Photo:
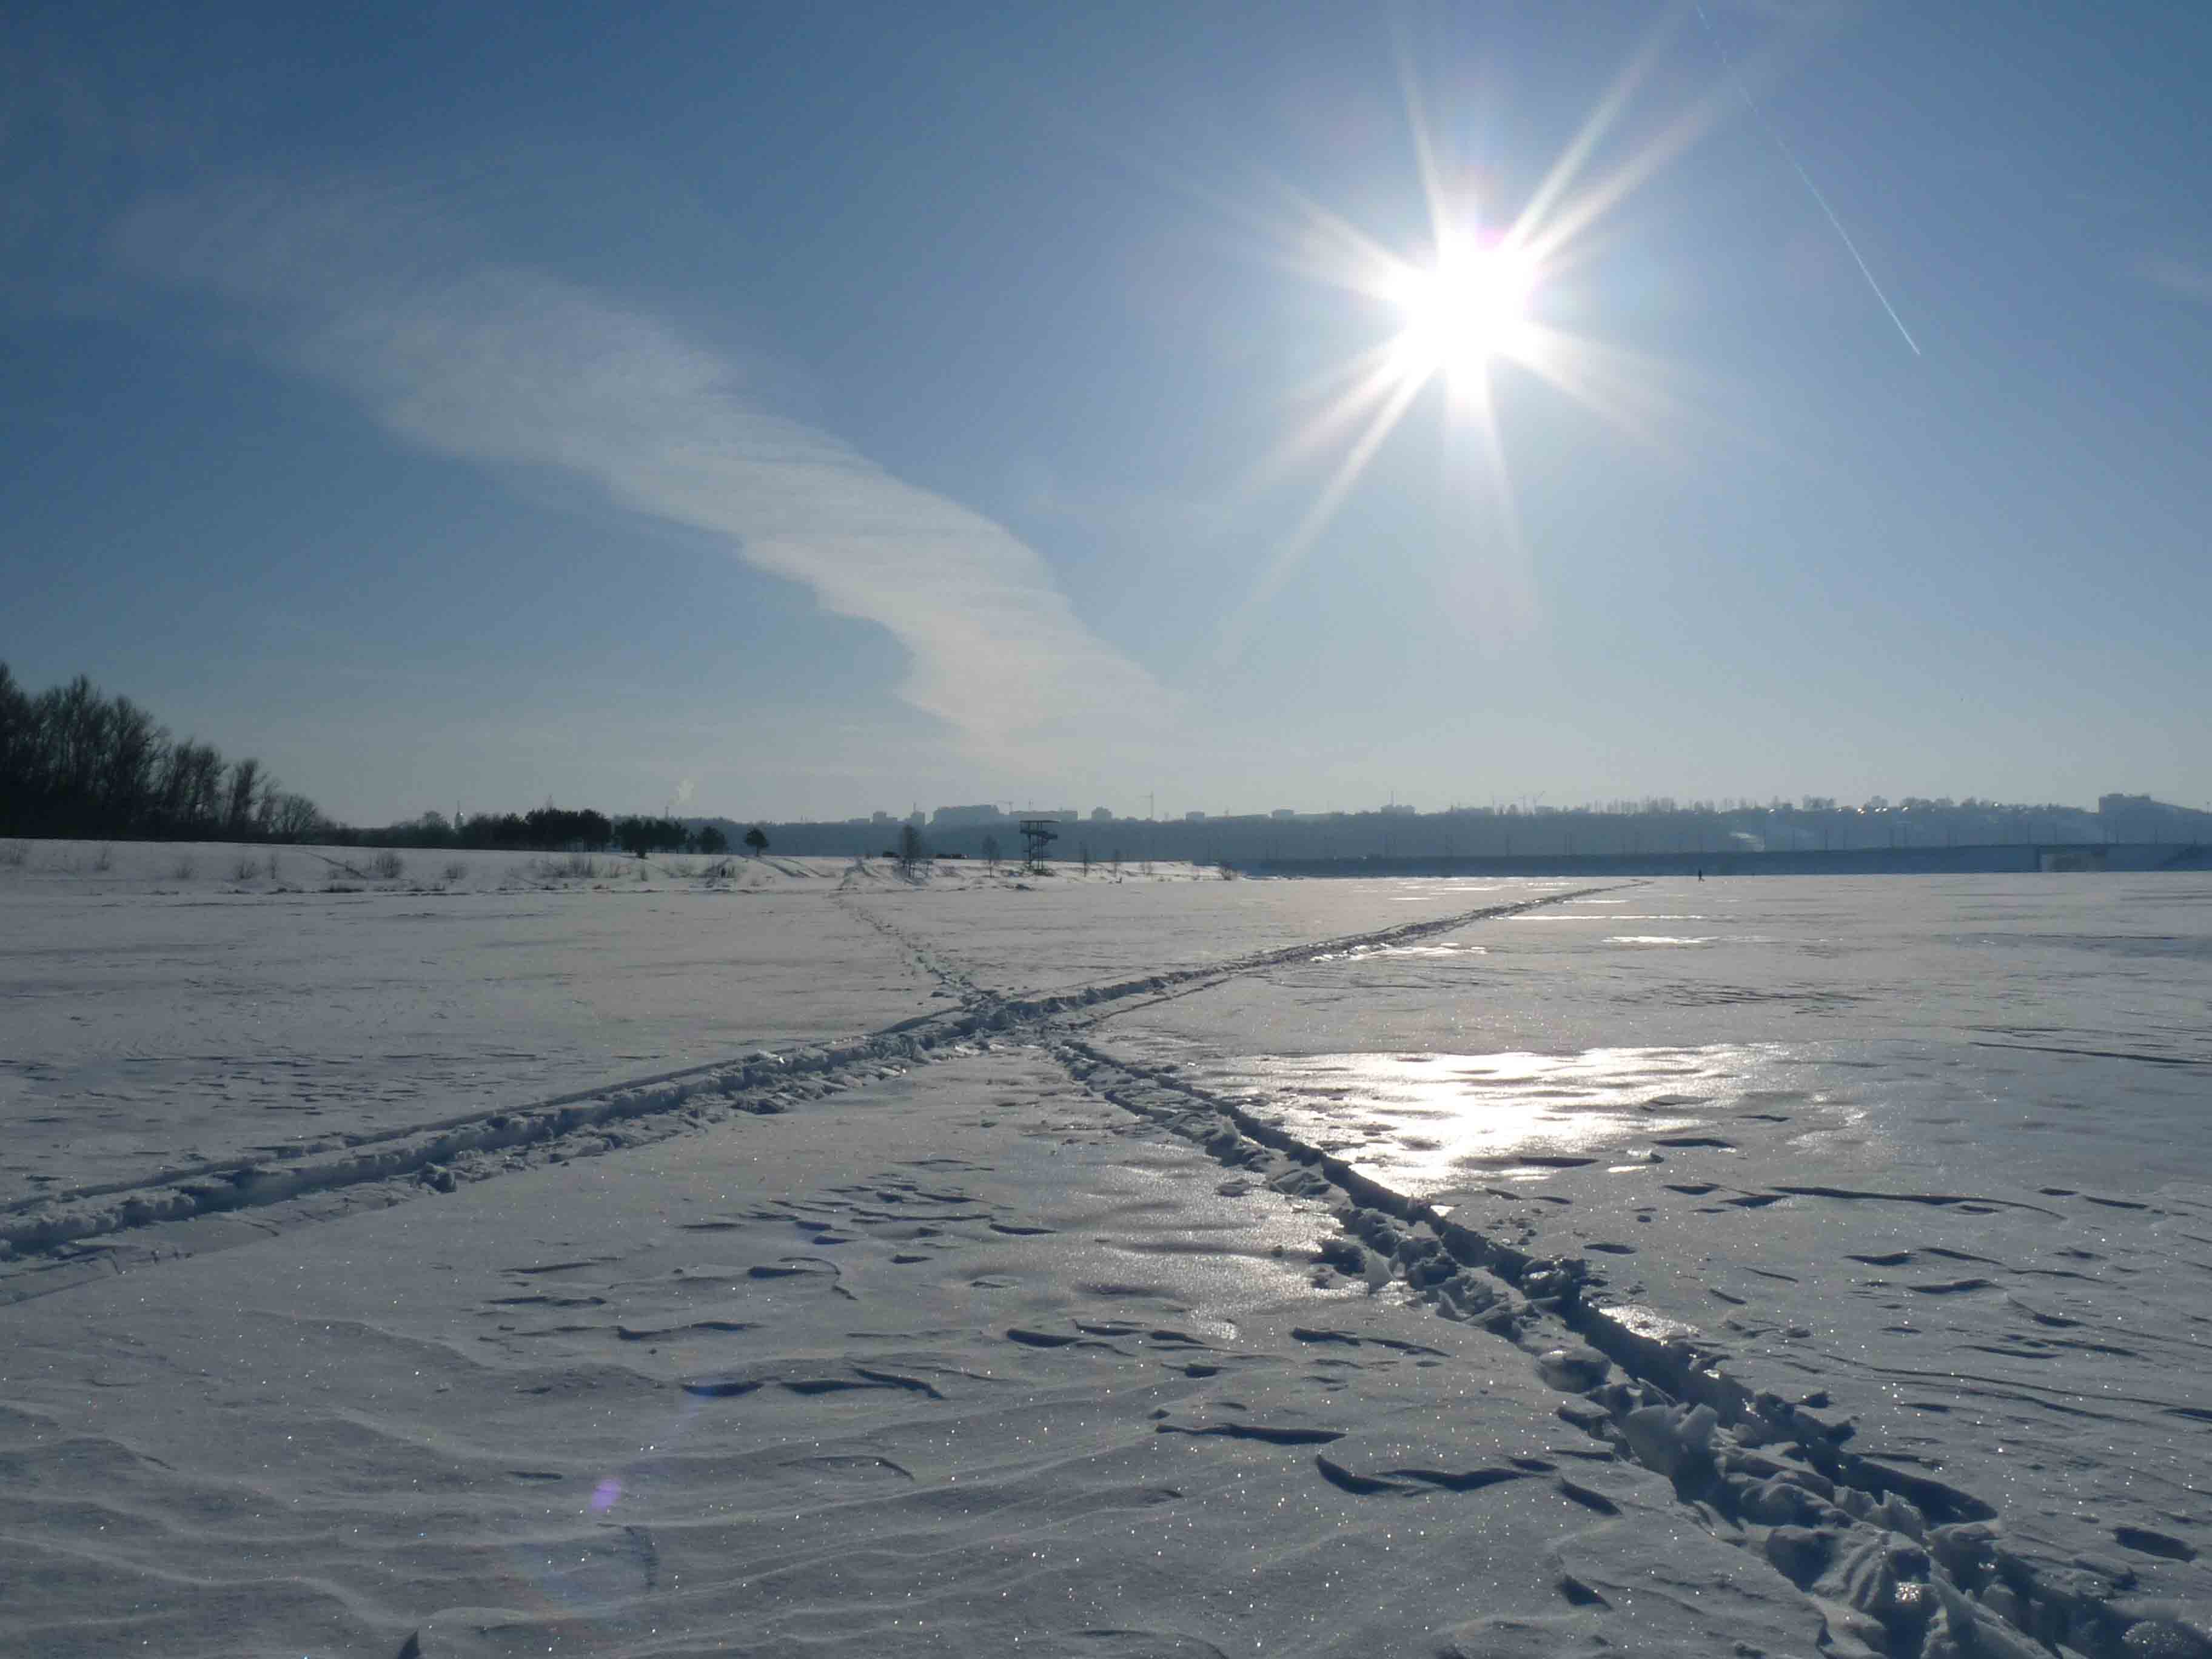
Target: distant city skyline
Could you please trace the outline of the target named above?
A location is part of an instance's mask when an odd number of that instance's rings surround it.
[[[1749,872],[1778,855],[1832,872],[2199,869],[2212,854],[2212,812],[2114,792],[2090,805],[1920,799],[1863,806],[1814,797],[1791,803],[1626,801],[1586,806],[1468,807],[1421,813],[1401,803],[1358,811],[1211,815],[1196,810],[1155,819],[1074,816],[1050,823],[1047,857],[1086,862],[1168,859],[1264,870],[1395,860],[1407,872],[1512,872],[1517,860],[1631,860],[1643,873],[1692,873],[1710,860]],[[770,847],[798,855],[869,857],[908,847],[950,859],[1014,856],[1038,815],[982,817],[974,805],[826,823],[724,819],[733,829],[763,827]]]
[[[104,692],[87,676],[33,692],[0,659],[0,832],[20,864],[24,837],[174,841],[357,842],[385,845],[724,853],[738,843],[763,851],[771,839],[811,851],[866,857],[889,841],[910,861],[924,829],[943,850],[999,856],[1001,832],[1021,839],[1027,855],[1062,837],[1089,852],[1085,830],[1119,843],[1131,832],[1146,851],[1180,842],[1180,857],[1295,859],[1419,855],[1425,857],[1670,854],[1911,848],[2093,843],[2108,868],[2116,846],[2186,843],[2181,856],[2198,860],[2212,840],[2212,814],[2138,793],[2106,792],[2093,810],[2062,802],[1875,796],[1857,805],[1820,795],[1686,800],[1667,795],[1549,803],[1534,795],[1425,812],[1398,796],[1352,811],[1174,809],[1159,819],[1156,792],[1147,792],[1145,816],[1117,816],[1113,808],[973,801],[795,825],[772,813],[748,826],[729,811],[678,817],[679,800],[642,813],[550,799],[525,811],[472,809],[465,800],[385,823],[338,821],[250,756],[228,757],[216,745],[175,734],[151,709]]]
[[[3,64],[0,497],[12,531],[2,657],[33,688],[83,672],[355,823],[562,799],[647,812],[712,802],[820,818],[986,797],[1218,811],[1248,803],[1812,793],[2212,799],[2204,388],[2212,383],[2212,148],[2196,114],[2212,58],[2212,9],[1775,4],[1190,8],[755,8],[146,6],[30,0]]]
[[[1306,822],[1351,817],[1429,818],[1455,816],[1548,817],[1560,816],[1646,817],[1736,816],[1746,814],[1899,816],[1955,813],[2109,815],[2142,812],[2212,816],[2212,804],[2173,803],[2140,793],[2106,791],[2088,803],[2043,800],[2006,801],[1978,797],[1871,797],[1857,804],[1827,796],[1806,796],[1796,799],[1738,797],[1686,800],[1668,797],[1547,804],[1532,798],[1448,805],[1424,810],[1413,804],[1394,801],[1345,807],[1208,811],[1188,808],[1164,814],[1119,812],[1106,805],[1081,808],[969,805],[909,807],[903,813],[879,808],[865,814],[823,820],[701,811],[685,815],[702,821],[817,823],[827,825],[896,827],[906,823],[936,830],[994,828],[1035,817],[1060,823],[1174,823],[1196,822]]]

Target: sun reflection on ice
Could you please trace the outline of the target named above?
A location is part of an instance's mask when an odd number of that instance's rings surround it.
[[[1297,1136],[1399,1192],[1425,1198],[1486,1181],[1540,1182],[1563,1170],[1603,1163],[1620,1172],[1657,1164],[1651,1139],[1684,1134],[1711,1121],[1712,1108],[1757,1085],[1784,1057],[1779,1044],[1722,1044],[1697,1048],[1607,1048],[1566,1054],[1509,1052],[1485,1054],[1342,1053],[1307,1056],[1257,1056],[1224,1060],[1207,1081]]]
[[[1343,951],[1319,953],[1307,959],[1316,963],[1340,961],[1359,961],[1379,957],[1396,957],[1435,958],[1486,955],[1487,947],[1455,943],[1428,945],[1360,945]]]

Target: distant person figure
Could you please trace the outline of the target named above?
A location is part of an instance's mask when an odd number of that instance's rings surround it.
[[[1705,878],[1701,866],[1697,871],[1697,879],[1701,883]]]

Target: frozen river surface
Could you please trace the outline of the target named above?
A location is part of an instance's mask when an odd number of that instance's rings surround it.
[[[1649,882],[1394,949],[1328,954],[1122,1022],[1279,1095],[1444,1108],[1453,1133],[1510,1150],[1572,1152],[1607,1138],[1585,1120],[1621,1108],[1642,1114],[1656,1097],[1779,1105],[1799,1136],[1817,1135],[1831,1156],[1943,1176],[1984,1173],[1997,1156],[2008,1178],[2153,1190],[2189,1169],[2175,1157],[2205,1131],[2212,1103],[2212,882],[2191,876],[2103,879],[1990,876],[1950,878]],[[1449,1181],[1451,1156],[1419,1179]],[[1470,904],[1496,887],[1466,883]]]
[[[1624,1322],[1721,1356],[1731,1375],[1848,1422],[1857,1453],[1990,1504],[2042,1558],[2110,1574],[2116,1587],[2205,1590],[2197,1553],[2212,1543],[2212,883],[2198,878],[1998,878],[1652,881],[1397,948],[1327,954],[1108,1020],[1105,1046],[1337,1155],[1359,1172],[1533,1255],[1583,1257]]]
[[[0,1217],[19,1226],[75,1191],[129,1238],[133,1193],[228,1160],[343,1160],[351,1146],[770,1051],[799,1059],[935,1023],[952,1052],[988,1031],[1045,1066],[1079,1041],[1184,1102],[1259,1121],[1512,1252],[1580,1263],[1601,1313],[1782,1401],[1945,1514],[1997,1519],[2013,1555],[2074,1600],[2212,1604],[2212,881],[2195,875],[1569,882],[1028,879],[947,866],[924,888],[830,861],[760,861],[727,878],[678,861],[560,879],[501,856],[431,881],[297,880],[311,852],[287,851],[287,876],[188,878],[174,849],[119,849],[112,872],[44,849],[0,880]],[[924,1059],[913,1097],[989,1134],[1001,1103]],[[406,1265],[405,1231],[356,1214],[349,1236]],[[896,1047],[838,1064],[896,1092]],[[734,1157],[744,1138],[707,1127],[673,1144]],[[507,1186],[510,1164],[456,1158],[460,1181]],[[547,1204],[583,1202],[540,1163],[512,1180],[548,1180]],[[1275,1203],[1227,1180],[1223,1201]]]

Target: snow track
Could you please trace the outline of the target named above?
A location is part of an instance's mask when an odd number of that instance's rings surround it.
[[[2024,1659],[2056,1653],[2098,1659],[2212,1659],[2201,1622],[2179,1605],[2113,1594],[2113,1580],[2095,1570],[2011,1548],[1996,1504],[1970,1491],[1855,1454],[1850,1420],[1820,1410],[1820,1391],[1795,1402],[1730,1377],[1723,1354],[1681,1335],[1650,1334],[1595,1299],[1583,1257],[1538,1257],[1390,1188],[1227,1097],[1097,1047],[1067,1015],[1125,1012],[1139,992],[1173,994],[1318,955],[1395,944],[1536,908],[1519,904],[1351,939],[1263,953],[1213,970],[1188,970],[1044,1000],[994,999],[936,949],[873,915],[867,918],[970,1006],[1013,1010],[1074,1079],[1097,1097],[1202,1146],[1217,1159],[1285,1194],[1330,1203],[1344,1235],[1324,1252],[1325,1266],[1378,1288],[1397,1283],[1444,1317],[1477,1324],[1529,1353],[1542,1377],[1565,1395],[1558,1415],[1619,1455],[1668,1478],[1687,1509],[1723,1540],[1758,1553],[1816,1603],[1827,1622],[1826,1651],[1913,1659]],[[2137,1541],[2152,1553],[2194,1555],[2185,1542],[2159,1535]],[[1394,1491],[1386,1481],[1346,1489]]]
[[[2100,1573],[2008,1548],[1996,1506],[1972,1492],[1854,1455],[1850,1422],[1743,1385],[1727,1374],[1721,1356],[1685,1339],[1647,1334],[1592,1299],[1583,1259],[1534,1257],[1392,1190],[1238,1104],[1160,1069],[1116,1057],[1073,1035],[1060,1034],[1051,1051],[1087,1090],[1186,1139],[1279,1192],[1330,1202],[1345,1235],[1325,1253],[1329,1265],[1376,1288],[1396,1281],[1444,1317],[1478,1324],[1528,1352],[1545,1379],[1566,1395],[1558,1415],[1623,1455],[1669,1478],[1683,1502],[1723,1540],[1758,1552],[1823,1608],[1832,1653],[1872,1652],[1903,1659],[2021,1659],[2058,1653],[2105,1659],[2203,1659],[2212,1646],[2182,1607],[2117,1595]]]
[[[1100,1018],[1331,954],[1398,945],[1612,890],[1595,887],[1192,966],[1124,975],[1049,993],[992,990],[962,963],[858,891],[829,899],[896,944],[958,1004],[848,1040],[746,1054],[599,1089],[362,1135],[327,1153],[209,1163],[147,1182],[83,1188],[0,1208],[0,1301],[18,1301],[162,1255],[204,1249],[533,1166],[664,1139],[749,1114],[768,1115],[1009,1040],[1050,1055],[1085,1091],[1199,1146],[1236,1171],[1235,1182],[1328,1206],[1342,1232],[1323,1247],[1319,1274],[1410,1299],[1514,1346],[1559,1397],[1557,1416],[1615,1455],[1667,1477],[1684,1508],[1715,1536],[1755,1555],[1814,1601],[1826,1621],[1825,1652],[1917,1659],[2087,1656],[2087,1659],[2212,1659],[2212,1643],[2189,1609],[2129,1595],[2098,1566],[2016,1548],[1990,1497],[1854,1451],[1851,1425],[1815,1389],[1793,1401],[1745,1385],[1702,1338],[1655,1330],[1605,1305],[1581,1256],[1543,1255],[1387,1186],[1223,1091],[1109,1049],[1090,1028]],[[1433,1471],[1357,1472],[1319,1456],[1320,1476],[1343,1491],[1386,1499],[1424,1490]],[[2130,1547],[2188,1559],[2187,1541],[2131,1528]],[[1560,1495],[1602,1515],[1611,1500],[1561,1477]]]
[[[20,1200],[0,1209],[0,1304],[63,1289],[87,1276],[204,1247],[213,1239],[177,1235],[178,1224],[258,1211],[264,1231],[341,1212],[307,1212],[302,1201],[343,1192],[361,1205],[387,1204],[530,1165],[662,1139],[744,1113],[774,1113],[959,1049],[963,1045],[1077,1013],[1262,971],[1324,951],[1398,943],[1604,890],[1571,890],[1334,940],[1276,949],[1205,966],[1168,969],[1043,995],[1006,997],[986,990],[905,933],[859,906],[846,907],[900,945],[962,1000],[957,1011],[915,1017],[845,1042],[750,1054],[597,1089],[345,1138],[343,1148],[320,1153],[215,1160],[139,1182],[89,1185]]]

